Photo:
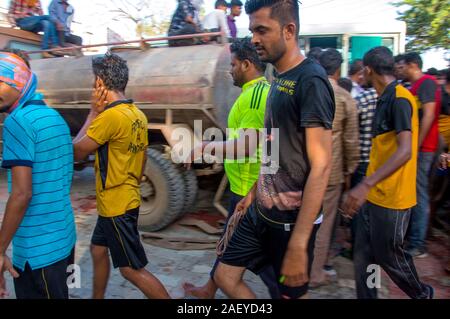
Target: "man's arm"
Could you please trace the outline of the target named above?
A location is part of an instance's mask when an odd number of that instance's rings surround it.
[[[226,37],[230,37],[230,32],[227,21],[227,17],[225,13],[224,13],[220,15],[219,20],[219,25],[221,29],[221,30],[225,35]]]
[[[225,159],[241,159],[254,156],[259,146],[260,134],[257,129],[241,129],[244,134],[240,134],[239,138],[227,141],[209,142],[203,142],[197,147],[193,148],[188,158],[187,157],[184,161],[188,170],[195,161],[205,154],[214,155],[218,161]]]
[[[254,183],[254,184],[247,195],[241,200],[236,205],[234,213],[236,213],[242,211],[246,212],[246,211],[251,204],[255,201],[257,193],[257,182]]]
[[[349,94],[345,102],[346,104],[346,119],[345,119],[343,136],[344,142],[343,154],[344,156],[344,174],[346,178],[350,176],[354,173],[359,163],[360,157],[359,129],[359,118],[356,103],[351,97]]]
[[[261,142],[260,138],[262,133],[261,129],[264,125],[264,117],[259,111],[250,109],[249,105],[250,101],[248,101],[241,95],[237,100],[233,108],[239,109],[239,115],[235,120],[237,121],[236,126],[239,129],[229,129],[229,134],[232,134],[233,140],[228,140],[224,142],[213,142],[206,147],[210,151],[215,149],[215,155],[221,159],[241,159],[254,156]],[[266,92],[263,90],[260,95],[263,96],[263,103],[265,103],[265,96]]]
[[[259,131],[256,129],[240,129],[240,133],[239,138],[232,140],[221,142],[215,142],[205,143],[209,150],[215,149],[215,156],[221,156],[221,158],[232,159],[241,159],[239,158],[254,156],[258,147],[259,143]]]
[[[58,13],[57,9],[58,1],[54,1],[56,0],[52,1],[49,7],[49,14],[50,18],[56,25],[58,30],[62,30],[64,27],[65,21],[63,21],[58,17]]]
[[[196,24],[193,19],[193,17],[191,15],[187,15],[185,19],[186,22],[191,24],[195,26]]]
[[[145,149],[143,156],[143,161],[141,173],[139,180],[139,183],[141,183],[144,175],[146,165],[147,161],[147,152]]]
[[[6,281],[4,277],[4,272],[7,271],[16,279],[19,275],[15,270],[6,252],[14,236],[22,221],[32,197],[32,167],[17,166],[12,168],[12,191],[8,199],[4,216],[0,231],[0,298],[6,297],[9,295],[6,289]]]
[[[82,128],[77,135],[73,141],[74,147],[74,161],[81,161],[85,159],[89,155],[96,151],[101,145],[96,142],[86,135],[86,133],[93,121],[99,114],[91,110]]]
[[[420,119],[419,130],[419,147],[421,147],[424,141],[430,130],[436,115],[436,92],[438,89],[437,83],[430,79],[425,79],[418,90],[417,94],[420,101],[422,105],[422,118]]]
[[[304,249],[308,247],[309,238],[315,221],[317,218],[321,208],[331,169],[332,149],[332,131],[321,127],[316,128],[306,128],[306,149],[311,169],[304,190],[302,200],[302,204],[290,242],[290,245]]]
[[[308,282],[308,258],[307,249],[312,230],[321,208],[329,177],[331,168],[332,131],[321,127],[315,127],[313,128],[306,128],[306,145],[307,153],[311,168],[303,194],[302,203],[295,227],[292,233],[284,260],[282,270],[282,275],[286,277],[284,284],[288,286],[298,286]]]
[[[434,102],[430,102],[432,103],[427,103],[422,105],[422,112],[423,110],[421,121],[420,119],[419,132],[419,146],[421,146],[426,137],[430,130],[432,125],[435,118],[435,113],[436,103]]]
[[[397,136],[397,141],[398,147],[396,152],[390,157],[388,161],[373,174],[365,179],[357,186],[349,192],[342,206],[343,211],[351,216],[357,213],[366,200],[368,194],[371,188],[390,176],[408,161],[411,159],[412,149],[412,133],[409,131],[402,131]]]
[[[187,5],[186,4],[182,4],[182,7],[183,13],[185,17],[184,21],[193,25],[197,25],[196,24],[194,21],[194,17],[190,15],[189,9]]]
[[[12,167],[12,191],[7,202],[4,216],[0,232],[0,255],[4,255],[13,237],[22,221],[32,197],[32,167],[18,166],[16,167]]]
[[[97,150],[101,145],[86,135],[88,130],[92,123],[104,110],[107,104],[107,99],[108,92],[105,87],[103,87],[102,83],[97,77],[92,95],[91,109],[85,122],[83,126],[73,141],[74,147],[74,157],[75,161],[79,161],[83,160],[90,154]]]

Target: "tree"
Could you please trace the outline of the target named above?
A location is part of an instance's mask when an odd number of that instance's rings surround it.
[[[406,22],[407,26],[407,49],[422,52],[432,48],[441,48],[448,49],[450,46],[450,0],[403,0],[393,4],[403,10],[399,14],[399,20]]]
[[[155,0],[110,0],[114,8],[109,11],[115,15],[114,19],[119,20],[125,19],[134,23],[136,32],[137,35],[142,38],[146,35],[148,36],[159,35],[166,33],[170,23],[170,16],[167,15],[167,9],[164,9],[164,6],[158,5],[159,1]]]

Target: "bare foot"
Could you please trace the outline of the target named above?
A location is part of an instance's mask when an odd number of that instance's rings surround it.
[[[213,299],[216,291],[212,292],[208,289],[208,285],[197,287],[190,283],[183,283],[183,285],[182,286],[185,292],[185,296],[190,296],[201,299]]]

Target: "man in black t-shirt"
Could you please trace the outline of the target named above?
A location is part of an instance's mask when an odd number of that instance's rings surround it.
[[[279,280],[279,288],[283,298],[298,298],[305,297],[308,289],[308,278],[313,256],[315,234],[321,221],[321,206],[328,181],[331,165],[332,124],[335,110],[333,90],[322,67],[302,55],[298,47],[299,9],[297,0],[248,0],[245,8],[250,17],[250,29],[253,33],[252,40],[262,61],[272,63],[276,69],[277,75],[272,85],[267,101],[265,120],[265,128],[269,131],[264,145],[267,155],[263,157],[259,179],[249,194],[238,205],[235,211],[246,211],[245,215],[238,225],[221,258],[215,277],[216,284],[231,298],[255,298],[254,294],[241,278],[247,268],[258,274],[266,265],[272,265]]]

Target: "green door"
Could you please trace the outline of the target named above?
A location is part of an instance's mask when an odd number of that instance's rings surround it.
[[[352,36],[350,40],[351,44],[350,61],[353,61],[357,59],[362,59],[365,53],[366,53],[371,49],[375,47],[383,45],[382,44],[382,37],[370,36]]]

